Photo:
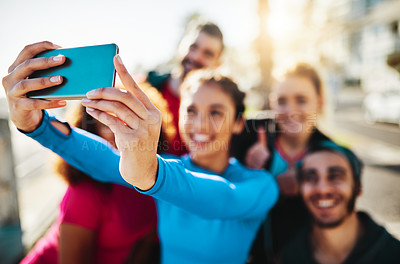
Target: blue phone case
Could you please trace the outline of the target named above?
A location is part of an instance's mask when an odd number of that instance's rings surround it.
[[[35,98],[52,100],[63,99],[80,99],[86,97],[86,93],[91,90],[102,87],[113,87],[115,80],[115,68],[113,62],[113,58],[118,52],[118,46],[114,44],[101,45],[51,50],[40,54],[35,57],[46,57],[63,55],[67,58],[64,64],[53,68],[34,72],[29,78],[34,78],[47,77],[57,75],[63,76],[63,83],[59,85],[36,91],[31,91],[26,95],[30,98]]]

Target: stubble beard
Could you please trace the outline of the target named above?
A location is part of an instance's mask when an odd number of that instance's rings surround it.
[[[312,220],[313,220],[313,224],[320,228],[328,229],[335,228],[339,226],[354,212],[356,199],[358,194],[356,190],[354,188],[353,193],[347,204],[347,210],[345,215],[336,221],[332,222],[325,222],[318,219],[311,214]]]

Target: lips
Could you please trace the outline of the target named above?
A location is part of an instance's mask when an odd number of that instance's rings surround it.
[[[340,203],[341,199],[340,197],[336,195],[337,196],[327,197],[311,197],[311,201],[312,205],[318,209],[322,210],[331,209],[338,205]]]
[[[208,134],[202,133],[193,133],[189,134],[190,138],[190,142],[189,144],[191,151],[202,150],[208,150],[211,145],[210,145],[214,139],[214,137]]]
[[[317,207],[324,208],[329,208],[334,206],[335,204],[335,200],[319,200],[317,203]]]
[[[303,128],[303,127],[301,123],[293,122],[284,122],[280,124],[283,125],[282,128],[283,129],[288,133],[298,133],[302,132]]]
[[[207,134],[197,134],[197,133],[192,135],[192,140],[198,143],[205,143],[210,141],[211,140],[211,136]]]
[[[191,60],[187,58],[182,61],[182,64],[186,71],[188,72],[195,69],[199,69],[203,67],[202,65]]]
[[[283,122],[286,126],[290,127],[294,127],[297,128],[302,126],[302,123],[298,121],[290,120],[286,120]]]

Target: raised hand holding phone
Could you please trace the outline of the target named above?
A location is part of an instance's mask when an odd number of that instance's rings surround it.
[[[264,168],[265,162],[269,159],[270,155],[267,145],[268,144],[267,139],[267,133],[264,127],[262,126],[261,126],[257,128],[257,135],[258,139],[256,143],[254,145],[250,147],[246,154],[245,161],[246,166],[250,168],[256,169],[260,169]]]
[[[161,113],[150,101],[148,97],[143,93],[123,64],[121,59],[118,55],[114,57],[114,64],[117,72],[126,90],[122,90],[111,87],[105,87],[93,90],[87,93],[87,99],[82,100],[83,106],[87,107],[87,112],[111,129],[115,135],[115,139],[117,147],[121,154],[120,167],[120,171],[123,178],[129,183],[143,190],[148,190],[153,186],[156,180],[158,165],[156,154],[158,141],[161,127]]]
[[[36,129],[39,125],[43,116],[41,109],[46,109],[57,108],[65,106],[66,102],[62,100],[51,100],[49,101],[37,99],[29,99],[26,94],[31,91],[34,91],[54,86],[62,83],[63,79],[60,75],[53,75],[45,77],[32,79],[27,79],[34,71],[42,70],[61,65],[65,62],[65,56],[56,56],[37,58],[33,58],[38,54],[44,51],[60,48],[59,46],[47,41],[45,41],[26,46],[19,54],[17,58],[9,68],[8,75],[3,78],[2,83],[7,97],[9,108],[11,121],[15,124],[18,129],[26,132],[30,132]]]

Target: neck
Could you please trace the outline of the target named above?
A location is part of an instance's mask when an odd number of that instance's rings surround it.
[[[311,236],[311,242],[313,250],[313,254],[318,263],[342,263],[348,256],[356,244],[359,237],[362,231],[361,224],[357,216],[356,212],[352,212],[339,226],[332,228],[322,228],[313,224]]]
[[[191,154],[191,160],[198,166],[205,169],[215,172],[219,174],[223,173],[227,167],[229,163],[229,156],[227,152],[226,153],[215,155],[210,155],[207,157],[202,156],[202,157],[199,156],[195,154]]]
[[[311,135],[311,134],[304,135],[300,135],[295,137],[284,134],[282,134],[278,136],[279,143],[284,152],[290,157],[294,157],[298,155],[307,149],[309,139]]]

